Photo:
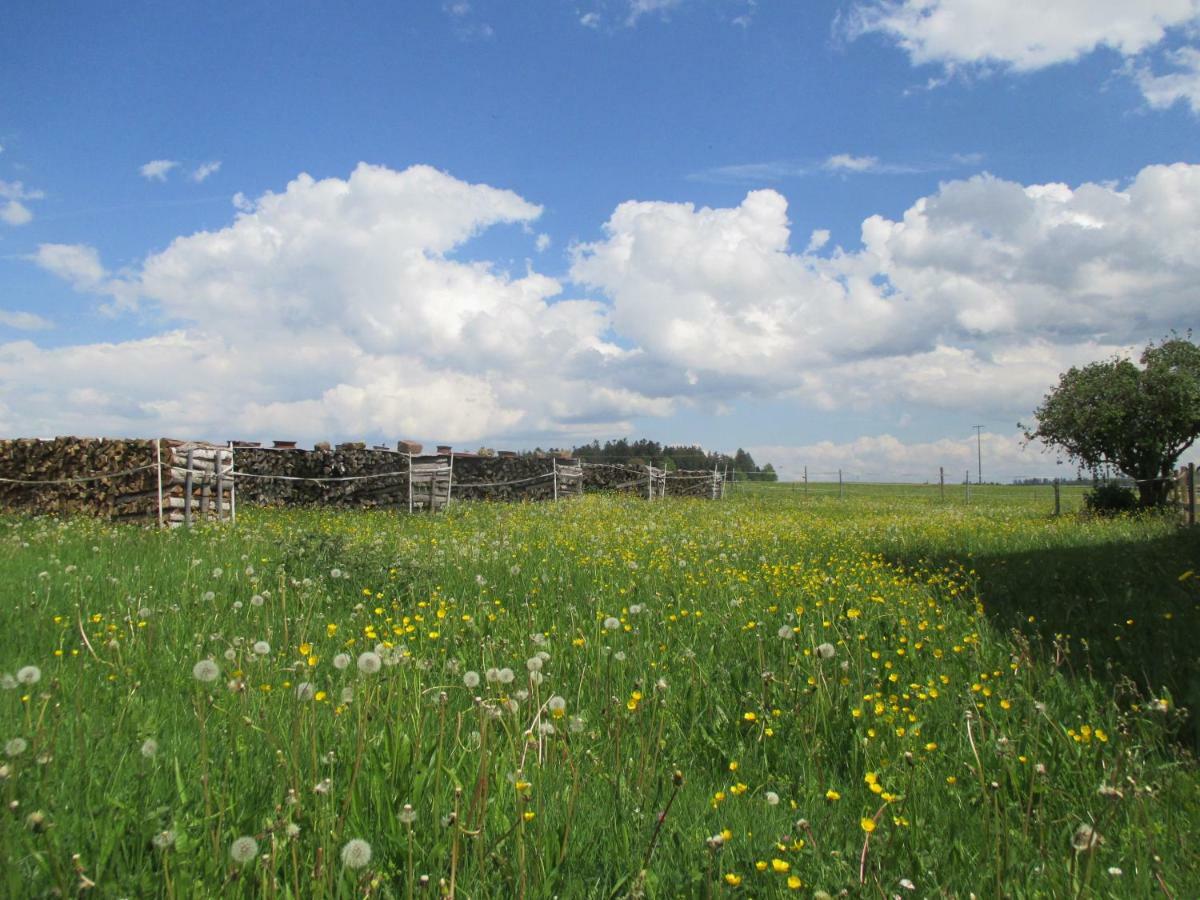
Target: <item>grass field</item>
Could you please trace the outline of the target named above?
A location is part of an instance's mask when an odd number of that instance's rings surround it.
[[[542,897],[937,896],[1200,897],[1200,800],[1195,727],[1184,710],[1200,702],[1200,539],[1164,520],[1053,518],[1050,490],[975,488],[970,506],[927,489],[848,487],[845,497],[760,485],[719,502],[592,497],[558,505],[460,505],[437,517],[362,512],[240,510],[238,525],[162,533],[83,520],[0,518],[0,795],[0,895],[13,896],[186,897]]]

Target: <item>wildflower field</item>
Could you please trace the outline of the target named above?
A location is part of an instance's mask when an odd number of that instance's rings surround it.
[[[696,897],[847,896],[1200,897],[1200,798],[1195,725],[1185,710],[1200,701],[1200,539],[1163,518],[1081,519],[1073,493],[1056,519],[1043,499],[1001,488],[976,488],[970,505],[915,489],[808,497],[778,485],[712,502],[587,496],[578,502],[518,505],[462,504],[437,517],[370,512],[240,510],[237,524],[166,533],[82,520],[0,517],[0,859],[0,895],[130,897]]]

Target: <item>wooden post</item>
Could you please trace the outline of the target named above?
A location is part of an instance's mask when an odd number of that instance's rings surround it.
[[[939,469],[939,481],[940,497],[944,502],[945,496],[944,467],[940,466]]]
[[[230,514],[230,522],[236,524],[236,479],[235,475],[236,471],[234,453],[234,446],[231,440],[229,443],[229,463],[231,475],[229,492]]]
[[[186,454],[185,461],[186,468],[184,484],[184,521],[185,527],[191,527],[192,519],[193,481],[193,467],[194,449],[189,449]]]
[[[200,484],[200,519],[202,522],[207,520],[210,508],[211,494],[211,485],[207,473],[201,475]]]
[[[965,499],[968,504],[970,501],[970,491],[969,470],[965,470],[965,478],[964,482],[965,486]]]
[[[222,474],[223,452],[222,448],[215,448],[214,453],[215,504],[216,519],[218,522],[222,521],[222,517],[224,502],[224,495]]]
[[[807,470],[806,464],[803,471],[804,491],[805,498],[807,497],[809,492],[809,486]]]
[[[552,457],[553,487],[553,498],[557,503],[558,497],[558,470],[556,458]]]
[[[839,484],[839,499],[842,499],[844,496],[843,479],[842,470],[840,469],[838,470]]]
[[[647,466],[648,486],[648,500],[653,500],[653,481],[652,466],[648,464]]]
[[[1059,516],[1061,512],[1061,507],[1060,486],[1059,479],[1055,478],[1053,483],[1054,499],[1054,515]]]
[[[1195,463],[1189,463],[1187,471],[1187,519],[1189,527],[1196,525],[1196,505],[1195,474],[1196,468]]]
[[[453,481],[454,454],[452,450],[449,456],[449,477],[447,485],[447,490],[445,507],[448,511],[451,501]]]
[[[411,515],[413,511],[413,470],[412,453],[407,454],[408,464],[408,511]]]
[[[161,439],[156,439],[156,458],[157,480],[158,510],[158,524],[161,529],[164,525],[163,498],[162,473]]]

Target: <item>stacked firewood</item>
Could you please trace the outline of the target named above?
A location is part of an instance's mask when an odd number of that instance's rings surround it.
[[[325,444],[314,450],[291,448],[282,449],[239,446],[234,447],[238,502],[262,505],[330,505],[348,507],[408,507],[408,455],[388,449],[369,449],[362,445],[340,445],[336,450]],[[289,479],[330,479],[326,480],[293,480]]]
[[[60,437],[52,440],[22,439],[0,441],[0,488],[0,507],[38,513],[62,514],[87,513],[112,518],[140,518],[158,514],[158,478],[155,441]]]

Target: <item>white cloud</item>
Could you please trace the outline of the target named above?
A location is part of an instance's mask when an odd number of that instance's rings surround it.
[[[48,320],[33,313],[0,309],[0,324],[18,330],[43,330],[52,328],[53,324]]]
[[[220,160],[215,160],[204,163],[198,166],[189,176],[191,180],[197,183],[201,183],[220,169],[222,164]]]
[[[20,202],[16,200],[11,200],[0,206],[0,220],[4,221],[6,224],[16,226],[25,224],[32,220],[33,216],[30,210]]]
[[[28,200],[39,200],[44,198],[44,192],[39,190],[26,188],[21,181],[10,182],[0,179],[0,199],[9,201],[0,205],[0,221],[12,226],[18,226],[26,224],[33,219],[32,211],[21,201]]]
[[[98,288],[107,277],[108,273],[100,261],[99,255],[95,248],[86,245],[48,244],[41,244],[32,259],[38,266],[67,281],[77,290],[85,291]]]
[[[682,0],[629,0],[629,9],[626,24],[631,26],[636,24],[641,17],[648,14],[657,13],[664,14],[681,4]]]
[[[132,270],[113,274],[89,245],[44,244],[32,260],[81,290],[113,296],[118,309],[139,305],[174,329],[146,340],[45,350],[21,341],[0,348],[0,405],[15,421],[80,421],[97,409],[116,432],[153,433],[182,422],[181,433],[213,437],[420,437],[470,441],[509,435],[619,433],[637,416],[662,416],[689,405],[712,410],[746,396],[787,399],[814,409],[850,408],[894,417],[917,411],[954,411],[1009,422],[1028,415],[1062,371],[1195,323],[1195,285],[1200,282],[1200,165],[1150,166],[1125,185],[1024,185],[984,175],[945,183],[894,220],[876,215],[864,221],[859,249],[831,247],[826,229],[813,230],[802,253],[793,251],[786,199],[774,190],[753,191],[730,209],[648,201],[619,204],[596,241],[572,247],[571,279],[602,293],[607,303],[562,296],[562,284],[531,267],[515,274],[469,258],[470,238],[489,228],[516,225],[531,234],[542,208],[511,191],[464,182],[424,165],[398,171],[361,164],[346,178],[297,177],[281,192],[239,199],[225,228],[182,236]],[[88,403],[71,399],[87,388]]]
[[[141,175],[148,180],[165,181],[169,172],[180,164],[176,161],[159,159],[145,163],[140,168]]]
[[[1023,72],[1075,60],[1102,46],[1131,57],[1159,43],[1168,29],[1193,24],[1200,15],[1200,0],[1056,0],[1052,4],[1036,0],[873,0],[857,6],[848,21],[851,36],[874,32],[889,36],[907,52],[914,64],[937,63],[952,67],[957,65],[998,64]]]
[[[839,469],[845,481],[901,481],[934,485],[939,483],[939,469],[943,470],[947,486],[961,485],[968,469],[973,483],[977,479],[978,451],[982,453],[984,481],[1009,481],[1018,477],[1074,477],[1075,469],[1057,466],[1057,457],[1036,443],[1028,446],[1019,432],[996,433],[983,431],[978,449],[975,432],[969,431],[961,437],[927,441],[905,442],[890,434],[864,436],[845,442],[820,441],[805,445],[760,445],[747,448],[757,460],[770,460],[783,480],[801,480],[807,466],[810,487],[821,482],[836,482]]]
[[[599,27],[601,19],[600,15],[595,12],[588,12],[581,16],[579,20],[580,24],[586,27],[594,29]]]
[[[829,156],[823,164],[823,168],[834,171],[865,172],[875,170],[879,165],[878,157],[871,156],[855,156],[843,153]]]
[[[667,412],[672,403],[620,387],[596,393],[588,380],[628,354],[602,338],[609,326],[604,306],[588,300],[560,299],[560,283],[533,271],[515,277],[486,263],[458,260],[463,244],[488,227],[535,222],[542,209],[509,191],[465,183],[424,165],[398,171],[362,164],[347,179],[298,177],[284,191],[244,201],[227,228],[178,238],[132,273],[113,277],[90,246],[43,245],[34,260],[79,287],[131,299],[179,326],[174,331],[140,341],[43,350],[24,342],[0,348],[0,402],[32,421],[83,421],[89,406],[108,430],[267,437],[410,436],[468,441],[499,434],[573,428],[582,420],[627,428],[627,416]],[[89,388],[87,403],[75,403],[71,390]]]
[[[753,191],[735,209],[698,209],[689,204],[644,202],[622,203],[607,223],[603,240],[577,246],[571,276],[610,297],[614,329],[639,347],[638,367],[683,396],[705,393],[790,394],[818,407],[877,406],[902,399],[934,407],[969,408],[983,401],[997,411],[1030,410],[1057,374],[1074,361],[1084,361],[1194,323],[1200,262],[1191,249],[1200,241],[1200,165],[1147,166],[1125,189],[1110,185],[1022,185],[985,175],[944,184],[936,194],[918,199],[898,222],[874,215],[863,223],[861,251],[812,255],[824,246],[819,231],[801,254],[791,252],[786,200],[775,191]]]
[[[1132,70],[1134,78],[1151,108],[1165,109],[1181,101],[1189,106],[1193,114],[1200,114],[1200,50],[1192,47],[1182,47],[1166,55],[1168,62],[1175,67],[1176,71],[1157,76],[1145,65]]]
[[[544,252],[551,246],[552,240],[549,234],[543,233],[539,233],[536,238],[535,243],[535,247],[538,252]]]

